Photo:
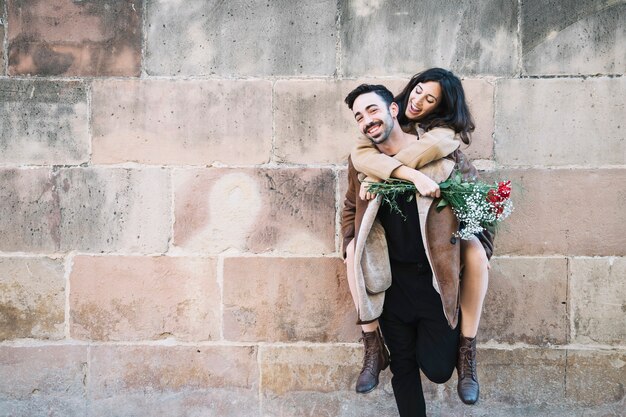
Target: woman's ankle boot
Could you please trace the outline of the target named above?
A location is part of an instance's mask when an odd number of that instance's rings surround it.
[[[479,395],[479,386],[476,369],[476,338],[467,338],[461,335],[460,339],[457,364],[458,380],[457,392],[462,402],[469,405],[474,404],[478,401]]]
[[[386,369],[389,364],[389,354],[385,345],[379,327],[375,331],[369,332],[362,332],[362,338],[365,350],[364,355],[363,366],[361,371],[357,380],[356,389],[356,393],[367,393],[373,390],[379,384],[379,375],[382,370]]]

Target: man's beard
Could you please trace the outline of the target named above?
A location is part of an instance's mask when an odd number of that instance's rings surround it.
[[[394,121],[389,114],[386,118],[387,120],[382,121],[372,122],[365,127],[363,132],[366,137],[375,145],[379,145],[387,141],[391,133],[393,126]],[[376,138],[371,137],[367,132],[371,127],[376,125],[385,127],[384,129],[378,137]]]

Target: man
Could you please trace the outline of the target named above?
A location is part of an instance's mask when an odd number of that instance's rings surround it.
[[[455,368],[459,336],[458,321],[458,308],[460,257],[460,243],[451,238],[459,226],[449,206],[438,212],[432,203],[439,192],[437,183],[446,179],[455,167],[455,160],[439,159],[421,170],[432,178],[407,167],[420,193],[415,200],[407,201],[406,194],[396,200],[404,215],[392,212],[377,199],[369,201],[359,198],[360,184],[358,174],[349,159],[349,186],[342,215],[342,229],[344,254],[354,253],[354,258],[348,260],[350,286],[358,311],[360,324],[370,323],[378,318],[391,355],[392,384],[400,415],[404,417],[425,416],[425,404],[419,374],[420,370],[431,380],[437,383],[447,382]],[[384,86],[363,84],[346,96],[346,102],[353,113],[361,132],[373,142],[382,153],[394,156],[414,144],[417,138],[402,131],[397,121],[398,107],[393,101],[393,96]],[[383,368],[385,358],[381,351],[381,342],[374,337],[375,355],[368,355],[366,342],[366,361],[374,364],[369,374],[377,374]]]

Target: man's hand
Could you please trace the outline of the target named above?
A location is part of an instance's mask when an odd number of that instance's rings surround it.
[[[366,182],[362,182],[360,187],[359,196],[362,200],[371,200],[375,198],[377,195],[368,191],[367,190],[370,184]]]
[[[419,171],[415,170],[411,176],[411,180],[415,186],[417,190],[422,196],[426,196],[436,198],[440,197],[440,189],[438,184],[430,178]]]

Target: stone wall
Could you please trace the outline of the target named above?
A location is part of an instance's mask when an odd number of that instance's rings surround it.
[[[623,416],[626,405],[626,108],[626,2],[605,0],[484,0],[443,1],[371,0],[264,1],[144,0],[1,0],[3,48],[0,87],[0,416],[396,416],[388,370],[379,389],[363,397],[353,392],[362,355],[340,252],[339,212],[346,187],[346,157],[358,132],[342,98],[362,80],[376,80],[398,91],[412,73],[430,66],[448,67],[462,77],[478,127],[467,153],[492,177],[513,179],[517,209],[497,238],[489,291],[479,335],[480,405],[462,406],[455,393],[456,377],[443,386],[425,385],[431,416]]]

